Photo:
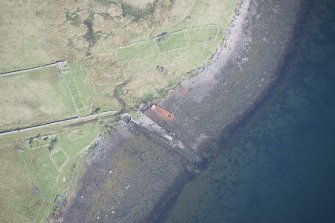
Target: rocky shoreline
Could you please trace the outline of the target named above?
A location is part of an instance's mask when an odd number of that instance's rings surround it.
[[[206,66],[200,69],[199,73],[194,77],[183,81],[180,88],[170,94],[158,104],[167,108],[179,118],[173,123],[157,121],[162,127],[172,132],[188,146],[196,150],[203,140],[210,138],[217,139],[223,130],[227,129],[239,120],[253,108],[267,92],[269,88],[277,78],[277,73],[289,47],[294,30],[296,20],[299,14],[300,6],[300,1],[244,1],[241,8],[243,11],[239,13],[228,33],[228,38]]]
[[[173,122],[167,122],[152,114],[146,114],[166,131],[173,138],[182,142],[186,149],[200,155],[215,145],[209,143],[217,140],[221,134],[251,110],[266,93],[273,82],[277,78],[276,73],[288,49],[295,23],[299,13],[300,1],[261,1],[243,0],[227,33],[224,43],[204,66],[196,71],[196,75],[181,82],[180,87],[170,92],[168,96],[157,104],[169,109],[178,118]],[[61,217],[52,222],[159,222],[164,218],[164,213],[186,181],[196,172],[200,164],[189,160],[179,151],[156,133],[141,129],[133,123],[125,123],[121,122],[111,131],[109,136],[100,140],[93,152],[93,158],[90,162],[87,171],[80,181],[81,188],[76,192],[73,200]]]

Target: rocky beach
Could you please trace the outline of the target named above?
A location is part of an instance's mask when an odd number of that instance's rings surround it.
[[[66,207],[54,217],[53,222],[146,222],[159,222],[171,203],[178,195],[184,184],[206,165],[206,158],[215,148],[216,141],[232,126],[240,120],[261,101],[262,97],[270,90],[271,86],[278,77],[277,73],[288,50],[300,9],[300,1],[278,1],[244,0],[240,4],[235,16],[227,32],[222,45],[205,65],[198,69],[191,72],[188,78],[182,81],[177,89],[172,89],[166,97],[157,103],[177,116],[176,120],[172,122],[164,121],[149,110],[143,113],[155,123],[149,123],[140,118],[120,122],[103,137],[99,139],[90,151],[87,170],[79,182],[79,188],[74,192]],[[158,130],[152,130],[156,126]]]

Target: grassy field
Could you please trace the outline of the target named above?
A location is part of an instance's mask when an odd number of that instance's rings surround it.
[[[70,64],[69,63],[68,68],[69,73],[67,73],[64,77],[70,90],[75,102],[79,112],[81,116],[88,115],[91,111],[90,107],[87,106],[89,105],[92,98],[92,93],[91,91],[85,83],[86,77],[87,76],[85,72],[76,65],[74,64]]]
[[[89,123],[91,124],[80,125],[72,127],[68,126],[61,128],[52,128],[29,132],[16,135],[1,137],[0,160],[2,167],[0,173],[1,184],[0,185],[0,194],[1,198],[0,207],[1,209],[0,216],[3,222],[43,222],[56,206],[54,200],[58,194],[68,197],[71,192],[70,189],[76,183],[75,180],[81,169],[83,167],[79,159],[83,153],[94,140],[97,136],[101,128],[98,123]],[[57,140],[54,144],[50,143],[55,139]]]
[[[67,90],[62,81],[58,76],[58,67],[50,67],[40,70],[21,73],[8,76],[0,76],[0,111],[1,115],[0,126],[0,131],[8,130],[47,123],[52,121],[65,119],[76,115],[75,109]]]
[[[116,86],[131,78],[121,94],[129,108],[135,107],[149,95],[160,95],[161,89],[166,89],[172,86],[172,82],[177,82],[187,72],[201,65],[212,56],[213,52],[223,40],[226,29],[234,13],[238,0],[214,0],[210,2],[198,0],[160,0],[154,5],[149,4],[146,8],[137,8],[132,6],[146,6],[145,1],[130,1],[130,2],[102,0],[93,0],[71,1],[61,0],[57,2],[49,0],[42,3],[31,0],[26,1],[20,0],[15,2],[1,1],[2,15],[5,21],[0,27],[3,33],[1,37],[0,72],[37,65],[56,60],[65,59],[69,62],[72,75],[68,75],[68,81],[80,111],[83,116],[98,110],[103,111],[119,109],[117,102],[113,96],[113,92]],[[168,72],[164,76],[157,72],[156,66],[166,67]]]
[[[190,71],[204,64],[222,42],[227,28],[238,4],[239,0],[157,0],[154,5],[152,0],[82,0],[78,1],[58,0],[37,1],[33,0],[1,0],[0,5],[0,74],[6,72],[44,65],[55,61],[66,60],[68,65],[63,78],[58,77],[56,67],[9,76],[0,76],[0,131],[26,127],[71,117],[77,115],[76,105],[79,115],[84,116],[112,110],[119,110],[120,106],[115,97],[116,86],[123,86],[117,94],[125,101],[127,110],[131,111],[144,101],[155,100],[161,97],[178,83]],[[83,123],[75,126],[58,126],[18,133],[14,135],[0,136],[0,163],[2,167],[0,173],[0,219],[5,222],[44,222],[55,207],[54,200],[59,193],[68,197],[83,164],[81,160],[83,153],[103,127],[99,122],[109,122],[112,118],[106,117],[98,122]],[[164,67],[163,73],[157,67]]]
[[[169,34],[165,34],[163,37],[159,38],[157,38],[157,43],[159,47],[160,52],[181,48],[183,48],[187,46],[187,42],[184,35],[184,32],[179,32],[177,33]]]
[[[0,32],[0,41],[1,45],[0,50],[0,73],[7,72],[13,70],[36,66],[52,62],[52,61],[44,47],[45,47],[45,43],[43,39],[43,35],[39,28],[41,23],[36,17],[34,10],[32,10],[30,1],[19,0],[15,1],[5,1],[0,2],[1,19]]]

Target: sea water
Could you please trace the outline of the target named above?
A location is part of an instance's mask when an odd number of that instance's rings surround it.
[[[305,1],[305,11],[301,21],[297,26],[297,35],[293,41],[292,48],[285,61],[279,75],[279,79],[270,93],[264,100],[229,136],[221,140],[220,150],[208,168],[186,185],[173,207],[165,219],[165,223],[207,223],[211,222],[244,223],[262,222],[266,223],[335,222],[335,42],[335,1],[329,0]]]

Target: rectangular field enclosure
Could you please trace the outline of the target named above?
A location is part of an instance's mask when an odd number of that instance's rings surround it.
[[[3,132],[21,128],[40,125],[56,121],[70,118],[76,116],[76,111],[66,86],[62,79],[58,75],[59,70],[57,66],[54,66],[35,71],[29,71],[17,74],[0,76],[0,112],[1,116],[0,123],[0,132]]]

